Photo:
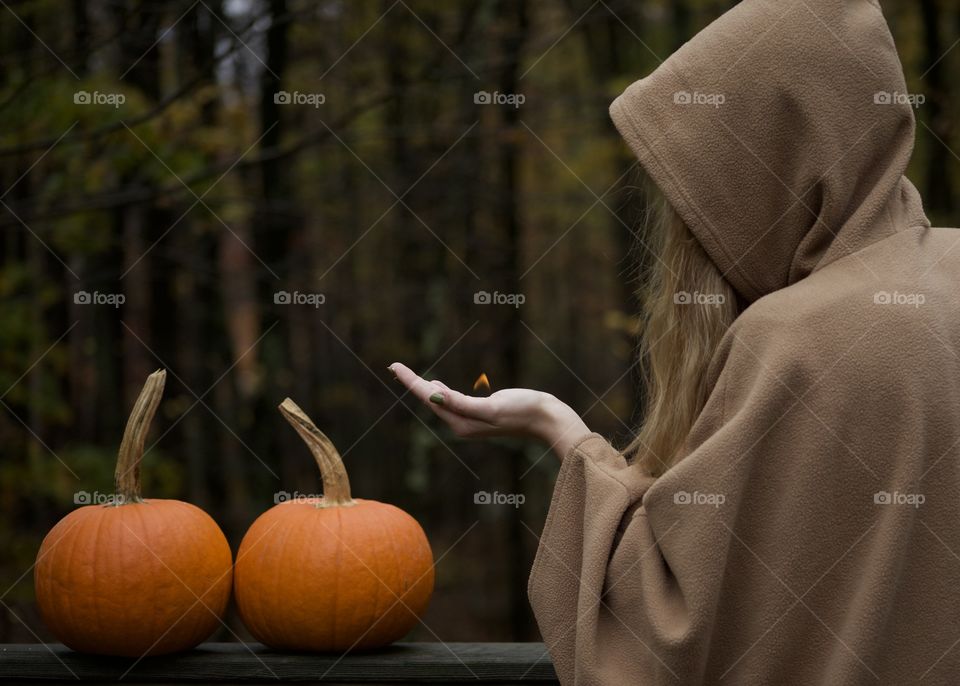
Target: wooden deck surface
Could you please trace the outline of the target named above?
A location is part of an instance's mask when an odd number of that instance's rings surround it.
[[[183,682],[227,683],[247,683],[285,681],[354,684],[420,683],[427,684],[481,683],[486,684],[557,683],[551,662],[542,643],[400,643],[378,651],[350,653],[344,656],[277,652],[259,644],[207,643],[192,651],[175,655],[146,658],[138,660],[81,655],[58,644],[0,644],[0,683],[70,682],[105,683],[118,682],[168,684]]]

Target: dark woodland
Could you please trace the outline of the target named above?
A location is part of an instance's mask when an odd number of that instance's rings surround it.
[[[52,641],[36,610],[31,567],[44,534],[75,505],[77,492],[112,493],[115,455],[131,407],[148,373],[165,367],[169,378],[142,464],[145,495],[199,504],[218,521],[235,551],[248,525],[283,493],[317,493],[321,482],[309,453],[276,409],[285,396],[293,397],[340,448],[357,496],[396,504],[423,524],[437,561],[437,586],[429,610],[410,638],[422,641],[537,640],[538,634],[526,598],[526,582],[551,494],[558,461],[544,446],[505,440],[461,441],[396,383],[385,367],[394,360],[463,390],[486,372],[493,389],[524,385],[553,393],[582,413],[589,427],[625,445],[643,411],[636,357],[638,275],[645,263],[643,178],[606,114],[609,101],[734,3],[709,0],[432,0],[5,0],[0,8],[0,533],[0,642]],[[952,223],[960,179],[960,135],[954,114],[960,105],[960,5],[954,0],[886,0],[883,5],[904,62],[909,91],[924,96],[917,108],[917,150],[909,172],[935,225]],[[213,640],[250,638],[232,609]],[[482,492],[516,495],[512,504],[478,504]]]

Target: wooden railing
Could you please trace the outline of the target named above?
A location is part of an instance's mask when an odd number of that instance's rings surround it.
[[[0,682],[7,684],[17,683],[118,682],[168,684],[183,682],[196,682],[226,684],[289,681],[331,684],[447,684],[478,683],[483,684],[558,683],[549,657],[542,643],[401,643],[376,651],[333,655],[277,652],[258,644],[224,643],[207,643],[190,652],[173,655],[134,659],[99,657],[75,653],[58,644],[0,644]]]

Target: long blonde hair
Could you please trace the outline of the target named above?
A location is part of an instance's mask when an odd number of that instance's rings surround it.
[[[660,476],[681,458],[684,442],[708,397],[706,373],[710,361],[723,335],[738,315],[738,305],[735,292],[703,249],[680,216],[666,200],[656,193],[646,228],[650,257],[638,293],[642,311],[639,353],[644,383],[644,414],[639,432],[624,452],[632,462],[651,475]]]

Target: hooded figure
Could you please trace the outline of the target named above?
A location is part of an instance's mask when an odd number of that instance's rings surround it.
[[[727,330],[708,365],[706,401],[674,465],[658,478],[646,475],[597,433],[585,437],[564,457],[529,583],[529,599],[562,684],[654,685],[659,684],[956,684],[960,672],[960,231],[930,227],[915,187],[903,176],[913,148],[914,117],[897,52],[878,3],[869,0],[744,0],[624,92],[609,108],[613,121],[645,169],[746,307]]]

